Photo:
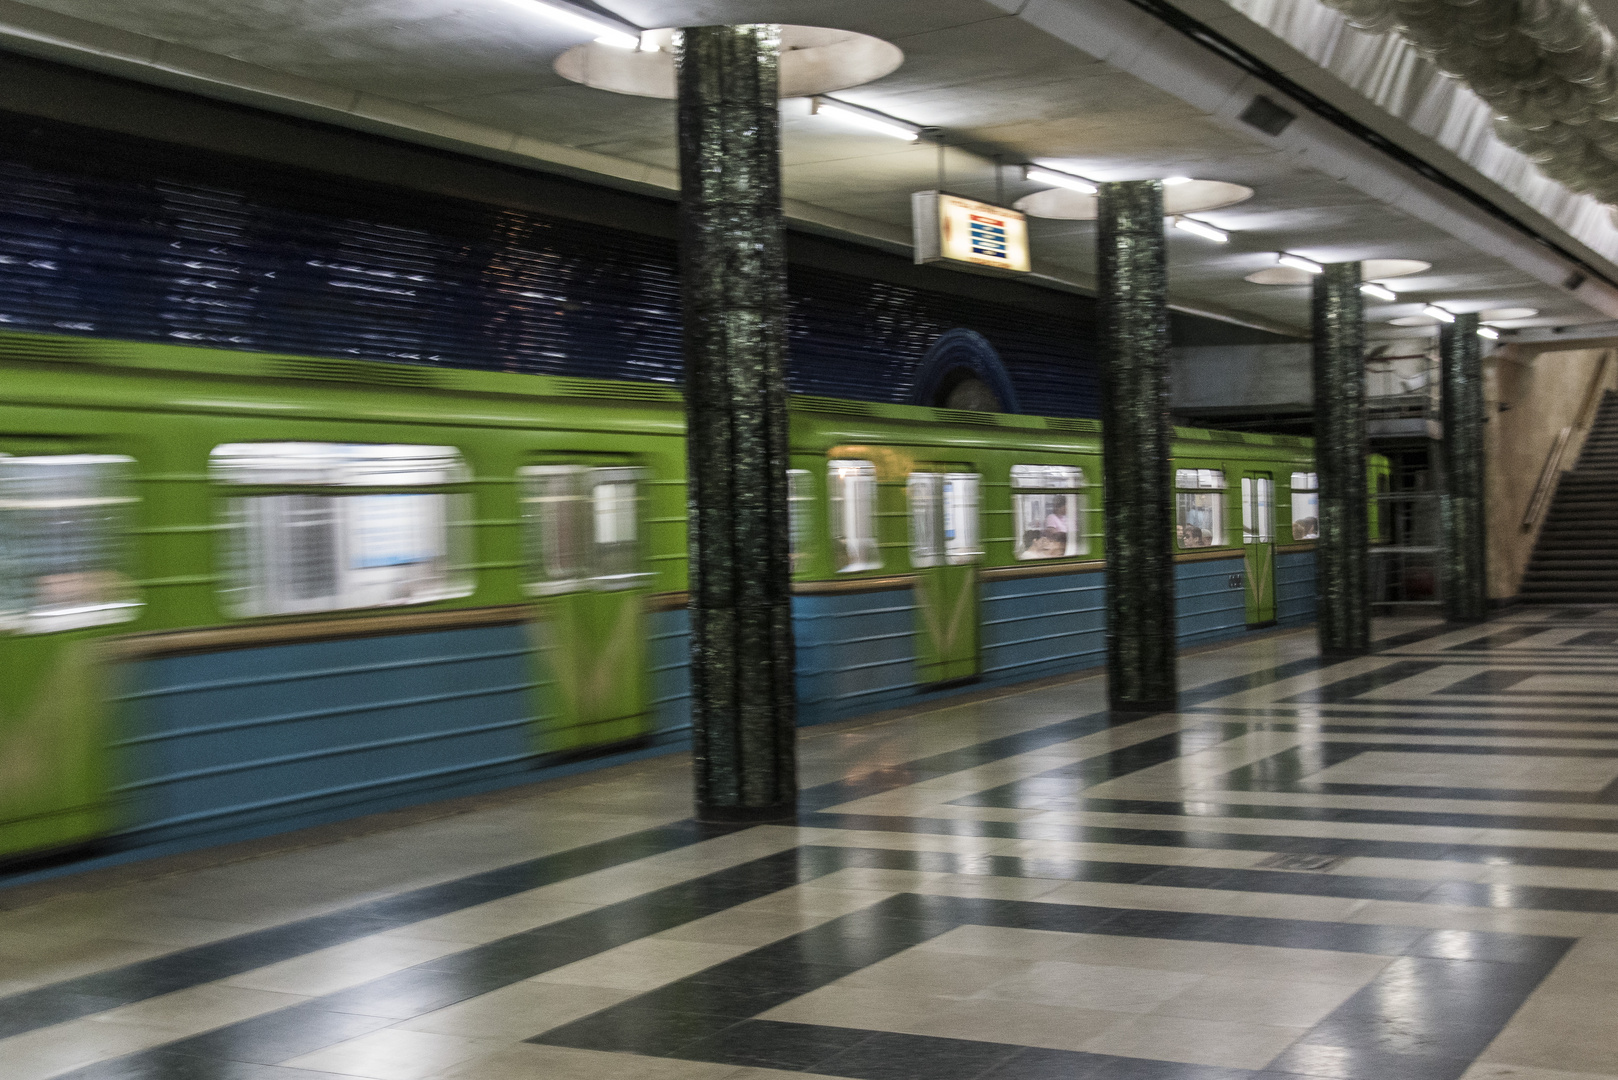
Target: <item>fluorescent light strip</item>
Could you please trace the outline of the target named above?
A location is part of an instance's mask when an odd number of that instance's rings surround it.
[[[557,4],[548,3],[543,0],[529,0],[539,11],[557,21],[594,35],[594,41],[600,44],[631,50],[638,49],[640,45],[640,37],[623,28],[615,26],[608,21],[592,17],[576,9]]]
[[[1068,189],[1087,194],[1095,194],[1098,190],[1096,184],[1074,175],[1038,166],[1029,165],[1024,167],[1024,178],[1030,181]]]
[[[1371,282],[1361,283],[1360,291],[1364,294],[1385,302],[1391,302],[1397,300],[1397,295],[1391,290],[1377,283]]]
[[[1482,337],[1489,340],[1498,340],[1500,336],[1499,331],[1491,327],[1485,326],[1480,326],[1477,331],[1478,336]]]
[[[1277,264],[1301,270],[1313,274],[1319,274],[1323,272],[1323,267],[1319,264],[1306,258],[1288,253],[1283,252],[1277,254]]]
[[[1174,217],[1174,227],[1212,241],[1220,243],[1227,242],[1229,238],[1226,232],[1203,222],[1184,217]]]
[[[1183,176],[1171,176],[1160,181],[1164,187],[1170,187],[1192,182],[1194,178]]]
[[[816,114],[826,112],[852,121],[876,132],[911,142],[920,139],[922,127],[866,109],[824,97],[815,97],[812,111]]]
[[[1455,322],[1455,314],[1435,305],[1428,305],[1423,307],[1421,313],[1442,323],[1449,324]]]

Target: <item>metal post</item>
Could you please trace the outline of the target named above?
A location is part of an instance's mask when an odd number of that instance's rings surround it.
[[[1098,226],[1098,295],[1102,349],[1102,391],[1109,704],[1115,712],[1142,713],[1173,709],[1177,703],[1174,567],[1171,548],[1174,525],[1170,422],[1168,412],[1168,330],[1162,184],[1157,181],[1127,181],[1100,184]]]
[[[1441,328],[1440,351],[1441,408],[1443,427],[1444,486],[1441,501],[1443,540],[1442,605],[1446,619],[1473,622],[1487,617],[1486,541],[1484,514],[1483,431],[1484,410],[1480,343],[1476,313],[1455,315],[1454,322]]]
[[[698,818],[713,821],[782,820],[794,815],[796,799],[794,651],[791,624],[787,472],[789,449],[785,383],[785,266],[779,159],[778,82],[779,28],[765,25],[687,27],[677,45],[683,346],[688,440],[692,715],[695,798]]]
[[[1359,655],[1370,651],[1368,548],[1369,538],[1366,405],[1365,401],[1364,328],[1360,262],[1328,264],[1314,280],[1312,306],[1315,457],[1319,480],[1319,538],[1316,554],[1318,608],[1317,627],[1320,651],[1325,655]]]

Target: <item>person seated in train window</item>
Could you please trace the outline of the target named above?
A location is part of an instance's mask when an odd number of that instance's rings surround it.
[[[1318,518],[1311,516],[1293,521],[1293,535],[1295,540],[1317,539],[1319,534]]]

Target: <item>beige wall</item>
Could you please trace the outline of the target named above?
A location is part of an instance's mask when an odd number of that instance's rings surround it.
[[[1487,505],[1490,545],[1488,554],[1489,596],[1503,599],[1517,594],[1538,530],[1524,531],[1522,521],[1557,434],[1563,427],[1577,424],[1603,360],[1612,349],[1531,352],[1508,345],[1485,360],[1485,390],[1488,422],[1485,426]],[[1564,469],[1572,466],[1587,430],[1577,429],[1572,436],[1562,462]],[[1614,388],[1618,363],[1607,364],[1603,383]]]

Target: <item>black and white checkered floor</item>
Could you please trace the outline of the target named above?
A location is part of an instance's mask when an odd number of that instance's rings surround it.
[[[1376,655],[1326,665],[1307,632],[1257,639],[1184,658],[1182,712],[1110,724],[1096,676],[892,718],[805,731],[800,827],[709,828],[691,823],[685,759],[668,757],[498,796],[0,893],[0,1074],[7,1080],[509,1080],[743,1080],[812,1075],[880,1080],[1282,1080],[1291,1076],[1351,1080],[1618,1079],[1618,609],[1523,609],[1463,630],[1412,621],[1380,624]]]

